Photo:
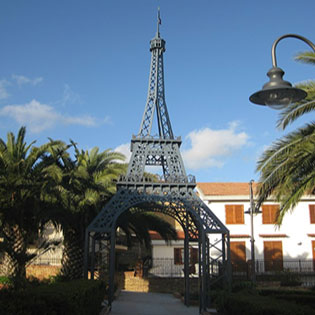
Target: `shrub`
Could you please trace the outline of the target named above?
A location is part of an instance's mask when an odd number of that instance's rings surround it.
[[[315,308],[315,296],[314,292],[310,290],[306,291],[298,290],[288,290],[282,289],[274,290],[264,289],[260,291],[260,294],[264,296],[271,296],[274,298],[289,301],[293,301],[297,303],[298,304],[310,306],[310,307]]]
[[[256,288],[255,284],[254,284],[250,281],[241,281],[239,282],[233,282],[232,288],[232,292],[236,292],[245,291],[251,292]]]
[[[58,282],[51,284],[46,284],[33,287],[29,287],[21,291],[5,290],[1,290],[0,293],[1,314],[6,315],[10,314],[21,315],[34,315],[51,314],[55,315],[62,314],[76,314],[80,315],[91,314],[99,314],[101,307],[101,302],[103,301],[105,293],[105,287],[104,283],[100,281],[84,280],[75,280],[77,281],[65,282]]]
[[[9,277],[4,276],[0,276],[0,284],[9,285],[11,282],[9,278]]]
[[[255,295],[237,293],[233,293],[226,296],[224,305],[218,310],[224,314],[235,315],[298,315],[314,315],[314,310],[307,306],[298,305],[294,302],[282,301],[268,297],[261,296],[257,294]]]
[[[300,286],[302,283],[298,274],[292,273],[289,271],[284,271],[281,275],[280,287],[281,286]]]

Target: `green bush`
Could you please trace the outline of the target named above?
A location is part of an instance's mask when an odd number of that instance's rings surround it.
[[[0,276],[0,284],[2,284],[7,285],[11,283],[9,277],[4,276]]]
[[[1,306],[0,313],[4,315],[14,314],[17,315],[45,315],[74,314],[82,315],[89,314],[93,315],[99,314],[101,307],[101,302],[103,301],[105,294],[105,287],[104,283],[100,281],[84,280],[76,280],[78,281],[58,282],[51,284],[46,284],[27,288],[21,291],[7,290],[0,290],[0,302]]]
[[[219,308],[219,312],[230,315],[293,315],[314,315],[314,310],[308,306],[304,306],[298,305],[293,302],[283,301],[271,298],[272,297],[261,296],[257,294],[250,295],[250,294],[233,293],[226,296],[225,297],[224,305]]]
[[[257,286],[253,284],[252,281],[239,281],[237,282],[233,282],[232,288],[232,292],[237,293],[235,292],[246,291],[250,292],[253,291],[256,287]]]
[[[315,309],[315,296],[314,292],[310,290],[306,291],[298,290],[290,290],[280,289],[276,290],[262,289],[261,291],[260,289],[260,294],[264,296],[271,296],[274,298],[289,301],[293,301],[297,303],[297,304],[306,305],[311,307]]]
[[[298,274],[294,273],[291,272],[287,270],[282,273],[281,276],[280,286],[300,286],[302,283],[300,278]]]

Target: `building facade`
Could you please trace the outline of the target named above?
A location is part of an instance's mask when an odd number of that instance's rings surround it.
[[[292,212],[285,215],[281,226],[276,225],[276,219],[279,205],[276,201],[271,199],[260,207],[259,212],[253,216],[253,231],[255,250],[256,272],[265,273],[281,271],[311,272],[315,271],[315,195],[304,196]],[[198,183],[196,189],[199,196],[221,221],[226,225],[230,232],[230,249],[233,272],[249,272],[251,257],[251,220],[249,212],[250,204],[250,188],[249,183],[239,182],[216,183],[208,182],[206,183]],[[175,225],[178,230],[178,240],[167,245],[156,234],[152,235],[152,257],[156,264],[163,265],[162,260],[171,260],[167,264],[172,266],[172,272],[176,271],[178,275],[182,270],[183,263],[181,254],[184,246],[182,234],[179,225]],[[198,258],[195,251],[196,246],[192,244],[190,253],[191,265],[198,267]],[[253,192],[255,197],[256,184],[253,183]],[[216,235],[210,235],[215,243]],[[215,257],[215,246],[212,250]]]
[[[279,208],[279,204],[274,200],[271,199],[260,207],[260,213],[254,215],[253,220],[253,236],[254,236],[256,268],[258,272],[279,271],[285,270],[300,271],[313,271],[315,258],[315,195],[304,196],[292,212],[285,215],[281,226],[276,225],[277,212]],[[198,183],[197,190],[200,197],[223,223],[225,223],[230,232],[231,242],[230,241],[231,259],[234,270],[240,270],[245,269],[248,262],[251,258],[251,220],[249,212],[250,204],[250,188],[249,183],[239,183]],[[253,192],[255,197],[256,184],[254,182],[253,187]]]

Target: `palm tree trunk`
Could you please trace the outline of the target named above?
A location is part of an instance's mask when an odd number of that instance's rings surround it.
[[[11,277],[25,279],[26,277],[26,245],[24,237],[21,228],[17,225],[12,226],[8,224],[4,224],[3,229],[3,233],[5,240],[5,252],[3,262],[4,268],[6,275]]]
[[[68,279],[78,279],[83,278],[83,274],[84,254],[82,243],[78,234],[73,231],[66,231],[64,235],[64,248],[62,258],[62,263],[61,274]]]

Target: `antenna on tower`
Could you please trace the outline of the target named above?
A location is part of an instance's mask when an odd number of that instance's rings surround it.
[[[159,25],[161,25],[160,11],[160,7],[158,7],[157,20],[157,31],[156,36],[159,37],[160,37],[159,29]]]

